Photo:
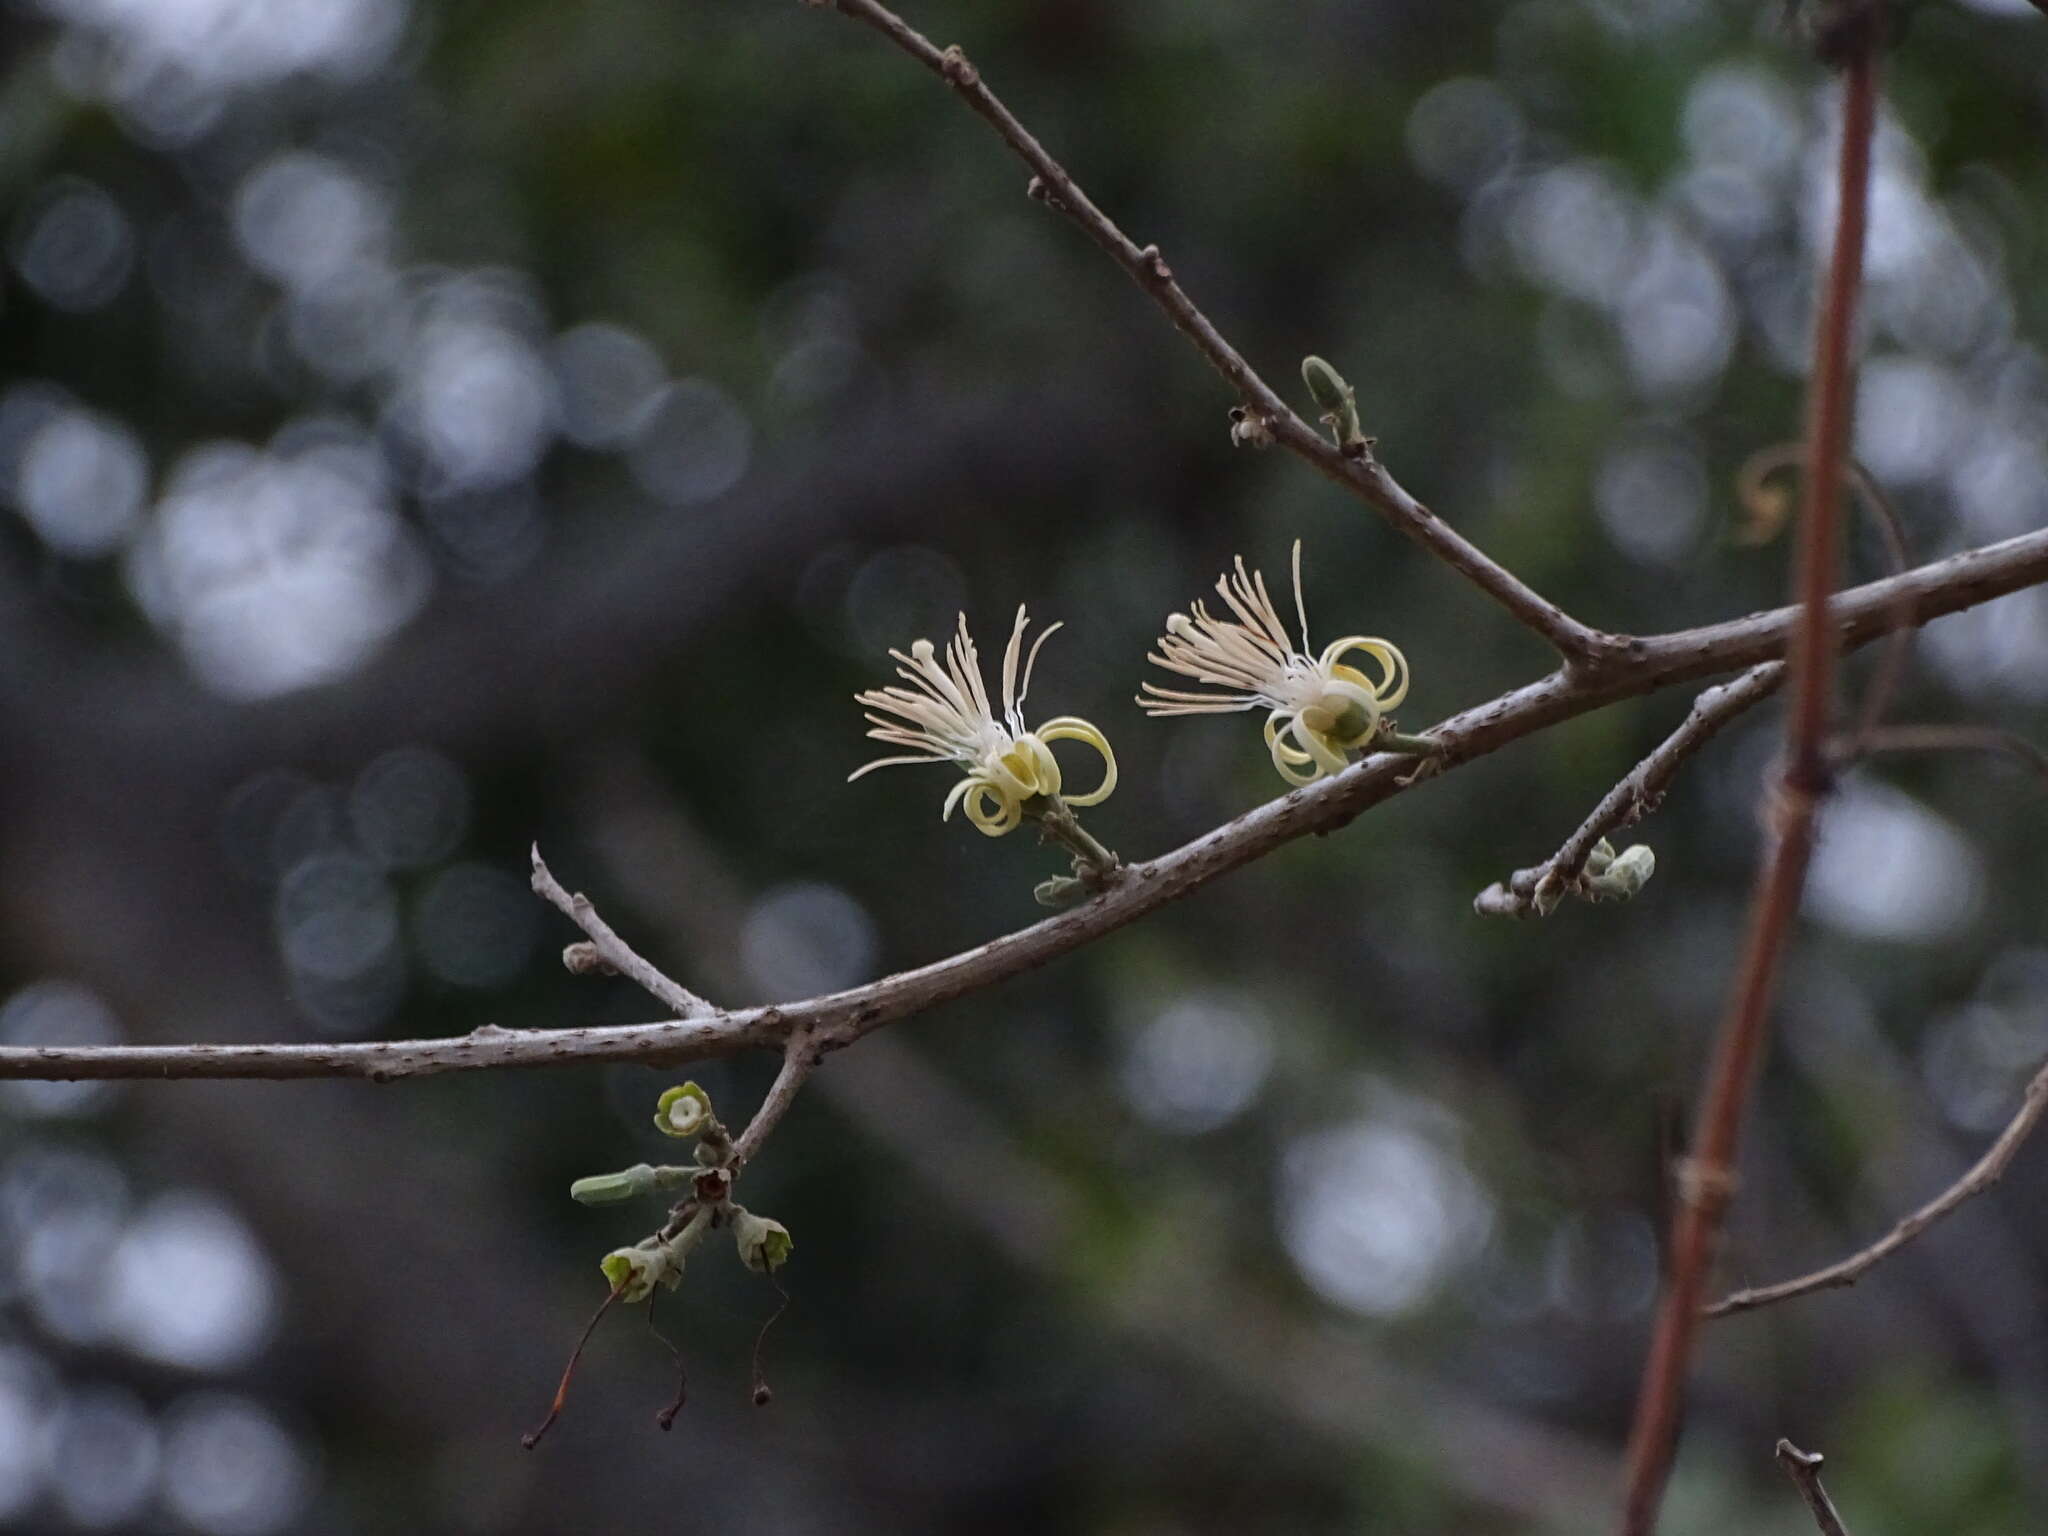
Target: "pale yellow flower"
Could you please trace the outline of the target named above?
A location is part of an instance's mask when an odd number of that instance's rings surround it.
[[[851,780],[881,766],[929,762],[956,762],[967,775],[946,798],[942,818],[964,805],[967,818],[984,834],[997,837],[1018,827],[1034,798],[1062,796],[1063,775],[1047,744],[1076,739],[1096,750],[1104,761],[1102,784],[1085,795],[1064,795],[1065,805],[1083,807],[1104,801],[1116,786],[1117,766],[1109,744],[1097,727],[1080,718],[1062,715],[1027,731],[1021,713],[1040,646],[1061,626],[1056,623],[1040,633],[1018,671],[1028,616],[1020,605],[1003,662],[1000,721],[993,712],[964,614],[941,662],[931,641],[919,639],[908,652],[890,651],[908,688],[894,685],[857,694],[856,701],[866,709],[870,738],[910,749],[909,754],[878,759],[854,771]]]
[[[1304,785],[1347,766],[1349,752],[1364,748],[1380,729],[1383,718],[1406,697],[1410,677],[1403,653],[1383,639],[1358,635],[1343,637],[1314,655],[1308,635],[1301,585],[1301,543],[1293,547],[1294,594],[1302,646],[1297,651],[1259,573],[1248,572],[1241,557],[1215,588],[1235,618],[1214,617],[1200,600],[1169,618],[1152,663],[1227,692],[1203,693],[1164,688],[1147,681],[1137,702],[1154,717],[1268,709],[1264,733],[1276,770],[1293,785]],[[1342,659],[1359,651],[1376,663],[1377,683]]]

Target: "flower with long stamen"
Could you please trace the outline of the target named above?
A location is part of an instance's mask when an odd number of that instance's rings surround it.
[[[1241,556],[1215,586],[1232,617],[1213,616],[1201,601],[1169,617],[1153,663],[1225,692],[1190,692],[1144,682],[1137,703],[1152,716],[1165,716],[1269,710],[1264,733],[1275,768],[1293,785],[1304,785],[1346,767],[1349,753],[1369,745],[1386,715],[1406,697],[1410,676],[1404,655],[1386,640],[1360,635],[1345,636],[1315,654],[1309,641],[1301,585],[1301,543],[1293,547],[1294,592],[1301,646],[1297,651],[1259,572],[1248,572]],[[1342,658],[1359,651],[1376,664],[1377,682]]]
[[[1003,661],[1000,719],[994,714],[964,613],[942,659],[930,640],[918,639],[908,652],[890,651],[908,687],[891,685],[856,695],[871,726],[868,736],[908,752],[871,761],[849,776],[853,780],[881,766],[929,762],[956,762],[967,775],[946,798],[942,819],[963,806],[970,822],[987,836],[999,836],[1016,828],[1040,798],[1062,797],[1063,776],[1048,743],[1075,739],[1095,749],[1104,761],[1102,784],[1085,795],[1064,795],[1066,807],[1090,806],[1107,798],[1117,783],[1117,764],[1107,740],[1095,726],[1075,716],[1059,716],[1027,731],[1021,713],[1040,646],[1061,626],[1056,623],[1042,631],[1025,656],[1026,610],[1020,605]]]

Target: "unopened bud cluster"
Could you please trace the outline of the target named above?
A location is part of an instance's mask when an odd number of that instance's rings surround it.
[[[657,1287],[673,1290],[679,1285],[689,1256],[713,1231],[730,1231],[742,1262],[755,1271],[771,1274],[782,1266],[794,1247],[789,1231],[779,1222],[750,1212],[729,1197],[736,1175],[733,1140],[716,1114],[708,1094],[693,1081],[664,1090],[657,1100],[653,1123],[664,1135],[696,1142],[693,1163],[686,1165],[637,1165],[621,1170],[578,1179],[571,1184],[571,1197],[586,1205],[614,1204],[656,1193],[682,1192],[663,1227],[635,1243],[606,1253],[600,1266],[613,1291],[627,1304],[647,1300]]]

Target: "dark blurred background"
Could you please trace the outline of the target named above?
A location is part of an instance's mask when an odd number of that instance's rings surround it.
[[[1276,577],[1301,536],[1316,632],[1390,636],[1414,663],[1410,729],[1537,675],[1549,658],[1498,611],[1295,460],[1229,446],[1226,391],[1121,273],[1024,192],[1025,173],[937,81],[845,19],[783,1],[12,0],[0,18],[0,1030],[6,1042],[360,1039],[656,1017],[630,985],[563,974],[568,927],[526,891],[527,844],[685,982],[729,1003],[806,996],[925,961],[1029,922],[1048,853],[940,823],[941,769],[842,780],[869,755],[850,695],[964,607],[992,656],[1017,602],[1068,626],[1041,658],[1034,710],[1088,715],[1116,742],[1124,783],[1089,825],[1129,857],[1155,854],[1280,791],[1250,719],[1145,721],[1130,704],[1156,627],[1240,552]],[[1565,1532],[1605,1523],[1657,1273],[1659,1122],[1688,1103],[1727,982],[1777,720],[1766,707],[1698,758],[1645,830],[1660,871],[1639,901],[1518,926],[1472,915],[1478,888],[1544,856],[1688,706],[1680,693],[1622,704],[1457,772],[1039,973],[886,1031],[828,1063],[747,1179],[747,1200],[794,1230],[793,1308],[766,1345],[773,1408],[748,1406],[748,1350],[774,1296],[719,1254],[659,1309],[691,1363],[692,1403],[664,1437],[669,1355],[629,1316],[600,1334],[551,1441],[519,1450],[602,1283],[595,1261],[654,1217],[571,1205],[569,1179],[664,1153],[648,1115],[667,1074],[597,1068],[412,1082],[0,1086],[0,1523],[17,1530],[269,1532]],[[1767,0],[925,3],[910,20],[967,48],[997,89],[1277,385],[1313,350],[1347,371],[1389,466],[1455,525],[1591,623],[1665,629],[1780,601],[1785,555],[1732,543],[1736,468],[1796,432],[1833,98]],[[1994,761],[1936,758],[1860,770],[1833,804],[1756,1111],[1724,1278],[1763,1282],[1838,1257],[1949,1181],[2001,1126],[2048,1047],[2039,788]],[[2048,1521],[2048,1148],[2031,1148],[2002,1187],[1860,1285],[1711,1329],[1665,1530],[1809,1530],[1769,1457],[1779,1433],[1821,1449],[1857,1533],[2008,1533]],[[1886,71],[1857,451],[1897,501],[1922,559],[2048,519],[2048,51],[2024,3],[1925,3]],[[2048,606],[2027,593],[1934,625],[1896,716],[2048,725]],[[696,1074],[738,1120],[773,1062],[747,1058]]]

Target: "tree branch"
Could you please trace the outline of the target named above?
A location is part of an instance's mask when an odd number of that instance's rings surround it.
[[[1685,721],[1604,796],[1586,820],[1545,864],[1515,871],[1506,883],[1495,882],[1475,897],[1474,908],[1480,915],[1514,916],[1546,913],[1580,876],[1597,843],[1609,833],[1634,823],[1656,808],[1681,765],[1730,721],[1772,693],[1783,682],[1784,663],[1768,662],[1751,669],[1740,678],[1700,694]]]
[[[799,1028],[792,1031],[785,1045],[781,1067],[756,1113],[734,1143],[732,1165],[736,1172],[745,1167],[790,1107],[804,1083],[821,1060],[821,1053],[808,1030]]]
[[[1846,1528],[1820,1481],[1820,1469],[1824,1460],[1822,1455],[1801,1450],[1782,1437],[1775,1447],[1775,1458],[1797,1487],[1813,1516],[1822,1536],[1849,1536]]]
[[[1852,1286],[1867,1272],[1968,1201],[1988,1190],[2001,1179],[2016,1154],[2048,1111],[2048,1067],[2043,1067],[2028,1084],[2020,1109],[1977,1163],[1938,1197],[1898,1222],[1886,1236],[1833,1265],[1774,1285],[1737,1290],[1704,1310],[1705,1317],[1720,1317],[1754,1309],[1825,1289]]]
[[[1278,441],[1373,508],[1396,529],[1460,573],[1571,662],[1590,665],[1605,659],[1616,640],[1571,617],[1444,523],[1398,484],[1365,446],[1346,453],[1301,419],[1221,334],[1178,284],[1157,245],[1139,246],[1087,196],[1071,175],[990,90],[959,46],[940,48],[877,0],[829,0],[840,12],[870,27],[948,83],[1033,171],[1029,194],[1067,216],[1137,282],[1239,395],[1245,409]]]
[[[457,1071],[610,1062],[669,1066],[781,1045],[795,1029],[810,1029],[821,1052],[841,1048],[875,1028],[991,986],[1084,946],[1303,836],[1334,830],[1409,787],[1399,781],[1413,770],[1413,758],[1378,753],[1340,774],[1265,804],[1158,858],[1132,866],[1118,886],[1068,911],[934,963],[838,993],[796,1002],[642,1024],[519,1031],[489,1027],[455,1038],[329,1044],[0,1047],[0,1079],[357,1077],[380,1081]],[[1526,736],[1614,702],[1781,658],[1787,647],[1799,610],[1782,608],[1684,632],[1628,639],[1617,662],[1593,673],[1561,670],[1448,718],[1429,733],[1442,743],[1445,769],[1491,754]],[[1904,610],[1919,624],[2048,581],[2048,529],[1970,551],[1838,595],[1829,611],[1844,646],[1860,646],[1882,635]]]
[[[1837,223],[1815,336],[1797,578],[1800,616],[1787,663],[1794,694],[1787,720],[1785,760],[1772,817],[1774,837],[1755,889],[1742,962],[1720,1030],[1673,1221],[1669,1265],[1629,1441],[1621,1530],[1624,1536],[1650,1536],[1676,1448],[1678,1426],[1707,1274],[1735,1184],[1735,1157],[1745,1110],[1768,1029],[1778,973],[1815,844],[1817,808],[1831,780],[1827,749],[1835,654],[1841,639],[1829,613],[1839,565],[1839,517],[1855,376],[1852,349],[1864,246],[1876,88],[1876,52],[1884,17],[1877,0],[1857,0],[1858,15],[1837,37],[1844,77],[1842,126],[1837,165]]]
[[[681,1018],[706,1017],[719,1011],[711,1003],[682,986],[636,952],[599,915],[585,895],[568,893],[549,871],[536,844],[531,848],[532,888],[587,934],[598,957],[614,970],[629,978]]]

